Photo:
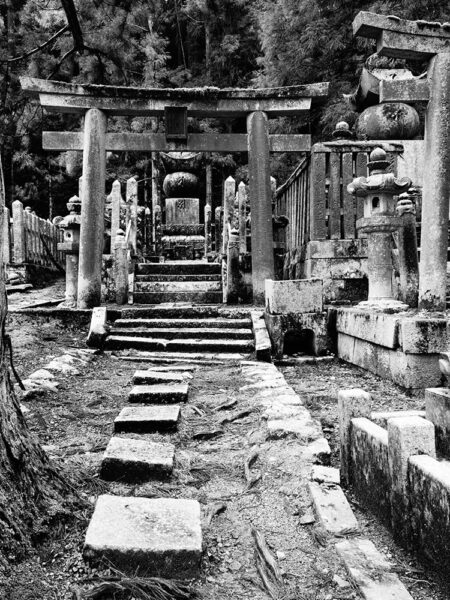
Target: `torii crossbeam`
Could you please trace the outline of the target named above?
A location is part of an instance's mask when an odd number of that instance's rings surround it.
[[[48,112],[75,113],[84,114],[84,132],[43,132],[43,149],[56,151],[83,150],[83,172],[78,294],[78,308],[89,308],[100,304],[103,228],[105,163],[106,151],[132,150],[149,152],[154,151],[186,150],[226,152],[249,151],[249,192],[251,212],[253,300],[257,303],[264,302],[264,282],[266,278],[274,279],[273,239],[269,152],[303,152],[311,149],[310,135],[268,135],[268,117],[307,114],[313,104],[324,100],[328,94],[328,83],[266,89],[230,89],[208,88],[160,89],[70,84],[23,77],[21,81],[22,88],[29,95],[38,99]],[[172,110],[187,124],[187,116],[225,118],[246,116],[247,120],[247,134],[188,134],[185,128],[185,134],[172,139],[168,134],[107,133],[107,116],[125,115],[132,116],[165,116]]]
[[[393,16],[385,16],[367,12],[360,12],[353,21],[354,35],[377,39],[377,53],[384,56],[430,61],[426,79],[382,82],[380,86],[380,101],[385,102],[403,101],[408,103],[428,102],[425,124],[425,159],[422,214],[422,229],[419,292],[419,308],[431,310],[446,310],[446,286],[450,185],[450,25],[432,22],[403,20]]]

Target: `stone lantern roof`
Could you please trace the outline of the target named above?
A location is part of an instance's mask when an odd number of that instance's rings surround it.
[[[371,152],[368,167],[370,174],[368,177],[360,177],[353,180],[347,187],[348,192],[359,197],[365,197],[378,192],[383,194],[398,195],[406,191],[412,184],[411,179],[406,177],[398,178],[392,173],[387,171],[391,163],[387,159],[387,153],[381,148],[376,148]]]

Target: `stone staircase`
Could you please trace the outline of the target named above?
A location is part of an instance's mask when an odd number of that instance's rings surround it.
[[[221,272],[221,267],[219,263],[209,263],[205,261],[188,261],[184,260],[161,263],[138,263],[135,268],[133,303],[138,304],[155,304],[171,302],[185,302],[203,304],[221,304],[223,300]]]
[[[94,564],[106,561],[128,574],[172,578],[192,578],[198,574],[202,549],[202,535],[200,517],[200,506],[197,500],[173,498],[149,498],[103,494],[97,500],[94,512],[87,530],[83,552],[85,559]],[[163,440],[153,441],[147,434],[177,431],[182,402],[188,402],[188,382],[195,367],[176,366],[169,368],[157,367],[144,371],[137,371],[133,378],[133,386],[127,400],[134,405],[124,407],[114,422],[114,434],[107,447],[100,467],[100,475],[104,480],[134,483],[143,483],[151,480],[169,478],[172,473],[176,449],[174,445]],[[132,433],[134,437],[123,437]]]
[[[154,352],[180,352],[237,353],[250,354],[254,349],[254,334],[249,310],[231,309],[221,306],[151,306],[144,308],[125,309],[122,313],[122,317],[114,322],[105,343],[105,349],[110,350],[138,349]]]

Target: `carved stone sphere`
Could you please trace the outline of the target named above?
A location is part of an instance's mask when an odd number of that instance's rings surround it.
[[[386,103],[369,107],[360,114],[355,127],[358,139],[367,140],[413,139],[419,133],[420,125],[420,121],[417,111],[412,107],[403,103]]]
[[[163,189],[166,197],[178,198],[183,197],[196,197],[198,190],[198,180],[197,176],[191,173],[179,171],[167,175],[164,180],[163,185]]]

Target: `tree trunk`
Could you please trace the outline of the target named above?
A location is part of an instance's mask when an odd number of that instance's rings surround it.
[[[23,557],[33,542],[44,533],[51,520],[63,512],[63,497],[71,497],[69,486],[50,464],[45,453],[29,431],[11,384],[8,368],[9,352],[9,344],[5,331],[5,322],[7,314],[7,301],[5,287],[5,268],[1,257],[0,272],[0,533],[0,566],[5,566],[8,561]],[[3,231],[4,201],[4,179],[0,160],[0,231]]]

